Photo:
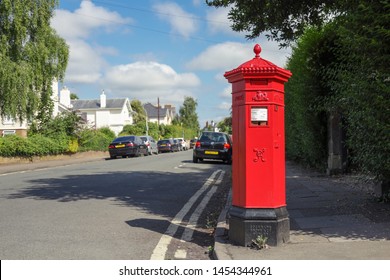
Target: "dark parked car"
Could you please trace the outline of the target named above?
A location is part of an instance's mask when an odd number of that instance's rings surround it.
[[[199,139],[195,144],[193,151],[193,162],[196,163],[205,159],[216,160],[221,160],[231,165],[232,159],[232,141],[229,135],[224,133],[218,132],[211,132],[207,131],[202,133]]]
[[[121,156],[124,158],[128,156],[137,156],[143,155],[147,156],[148,155],[148,151],[147,147],[139,136],[135,136],[131,135],[129,136],[123,136],[119,137],[112,141],[108,148],[109,150],[110,157],[113,159],[117,157],[117,156]]]
[[[158,153],[167,152],[175,152],[179,151],[179,148],[177,143],[175,143],[173,139],[162,139],[157,142],[158,152]]]

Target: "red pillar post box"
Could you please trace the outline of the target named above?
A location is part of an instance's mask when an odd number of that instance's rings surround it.
[[[261,48],[257,43],[254,48],[255,57],[223,75],[232,85],[232,120],[233,142],[233,197],[232,206],[230,210],[229,231],[229,237],[231,241],[243,246],[251,245],[252,240],[258,237],[267,238],[267,244],[273,246],[289,241],[290,224],[286,207],[285,180],[285,148],[284,125],[284,83],[291,77],[291,72],[280,67],[260,57]]]

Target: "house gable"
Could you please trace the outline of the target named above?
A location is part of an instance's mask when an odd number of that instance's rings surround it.
[[[117,134],[118,134],[122,131],[124,126],[129,124],[133,124],[132,109],[128,98],[123,98],[119,99],[106,99],[104,108],[101,105],[101,100],[97,99],[91,100],[72,100],[71,103],[72,110],[77,111],[84,115],[86,122],[92,127],[97,129],[104,127],[108,127],[112,130]]]

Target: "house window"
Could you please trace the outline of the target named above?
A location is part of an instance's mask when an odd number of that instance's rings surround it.
[[[14,130],[3,130],[2,133],[3,137],[6,135],[11,135],[16,134],[16,131]]]
[[[10,117],[5,117],[2,122],[3,125],[14,125],[14,120]]]

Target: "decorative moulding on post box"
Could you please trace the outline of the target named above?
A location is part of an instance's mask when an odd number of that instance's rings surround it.
[[[267,93],[268,92],[257,91],[254,97],[252,97],[252,100],[255,101],[268,101],[269,99]]]
[[[279,67],[271,62],[264,59],[260,58],[261,49],[260,45],[256,44],[254,48],[255,57],[253,59],[246,62],[242,64],[238,67],[230,71],[225,72],[224,77],[229,79],[229,82],[232,82],[235,78],[236,74],[238,78],[244,74],[248,77],[251,73],[255,76],[258,74],[262,74],[262,78],[258,79],[250,80],[251,84],[264,85],[268,84],[268,79],[264,79],[268,76],[263,74],[270,74],[273,78],[278,78],[286,82],[291,75],[291,72],[280,67]]]

